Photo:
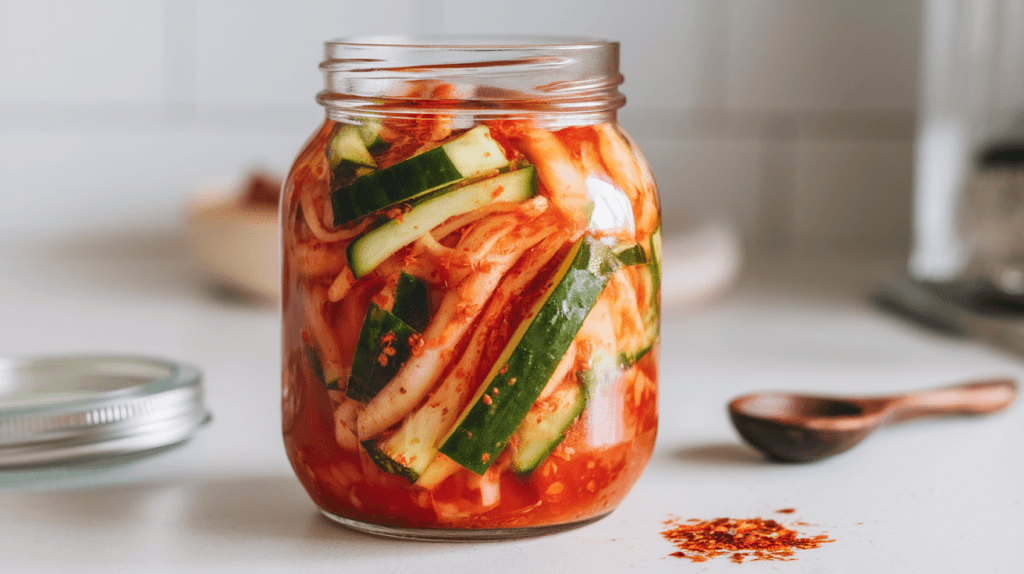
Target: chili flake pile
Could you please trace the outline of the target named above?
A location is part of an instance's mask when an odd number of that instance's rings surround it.
[[[812,537],[803,537],[797,532],[783,526],[774,520],[758,518],[742,519],[720,518],[708,521],[694,519],[680,523],[671,520],[665,523],[672,526],[661,534],[680,550],[670,555],[688,559],[694,562],[703,562],[729,553],[731,561],[738,564],[749,558],[755,560],[776,560],[783,561],[794,560],[794,550],[812,549],[833,541],[825,534]]]

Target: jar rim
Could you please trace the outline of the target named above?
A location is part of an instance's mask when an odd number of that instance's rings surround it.
[[[626,100],[617,88],[624,80],[618,68],[620,46],[618,42],[574,36],[395,35],[341,37],[325,42],[325,59],[320,66],[325,75],[325,88],[316,99],[327,108],[328,116],[340,120],[352,115],[375,116],[382,113],[409,115],[464,113],[478,117],[514,117],[559,114],[582,114],[590,117],[579,122],[597,123],[607,120]],[[419,94],[415,86],[435,86],[445,84],[453,87],[443,96]],[[423,106],[424,98],[446,101],[442,106]]]
[[[432,35],[364,35],[335,38],[325,42],[329,54],[331,46],[359,46],[401,49],[459,51],[495,50],[516,50],[532,48],[557,49],[569,50],[617,47],[619,42],[583,36],[510,35],[434,34]]]

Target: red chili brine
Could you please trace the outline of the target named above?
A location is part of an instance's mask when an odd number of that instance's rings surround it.
[[[435,539],[488,539],[530,536],[586,524],[611,512],[637,480],[653,449],[657,424],[656,389],[659,341],[660,215],[657,188],[640,151],[614,120],[621,104],[618,44],[602,41],[480,42],[462,37],[432,41],[368,38],[327,43],[326,88],[319,96],[328,117],[298,157],[284,185],[281,210],[283,254],[283,426],[286,449],[298,477],[325,515],[352,528],[392,536]]]

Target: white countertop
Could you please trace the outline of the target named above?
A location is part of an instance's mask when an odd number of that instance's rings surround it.
[[[1019,572],[1024,534],[1023,405],[993,417],[919,421],[884,429],[845,455],[810,465],[770,465],[740,442],[724,409],[730,397],[763,388],[870,394],[924,388],[989,375],[1024,377],[1024,361],[980,345],[931,335],[872,310],[865,295],[899,265],[850,262],[838,257],[757,266],[723,303],[697,312],[665,314],[663,326],[660,426],[657,448],[645,474],[617,511],[603,521],[563,534],[518,542],[467,544],[399,542],[351,532],[322,518],[291,472],[280,438],[278,311],[216,298],[196,281],[173,239],[141,235],[70,242],[66,245],[5,247],[0,252],[0,353],[11,355],[96,352],[158,355],[201,366],[214,421],[180,448],[112,469],[82,468],[61,472],[0,472],[0,553],[4,572],[480,572],[690,572]],[[670,518],[758,517],[811,524],[796,528],[806,534],[828,533],[836,542],[798,553],[794,562],[748,562],[736,566],[723,557],[699,564],[668,556],[675,549],[658,534]],[[773,512],[789,506],[797,511],[789,516]]]

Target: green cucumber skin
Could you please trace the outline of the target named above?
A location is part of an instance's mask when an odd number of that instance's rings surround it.
[[[650,281],[650,294],[651,306],[642,312],[642,318],[647,331],[647,341],[645,345],[633,351],[619,351],[618,360],[620,368],[624,370],[630,368],[638,362],[655,346],[659,333],[659,327],[660,305],[659,301],[661,248],[661,235],[660,227],[652,235],[649,242],[650,256],[647,256],[639,245],[634,245],[619,252],[617,256],[624,267],[635,265],[643,265],[641,272],[648,274]]]
[[[313,347],[309,345],[305,345],[305,352],[307,360],[315,378],[328,390],[335,390],[339,389],[340,376],[335,372],[329,372],[324,368],[319,356],[318,351]]]
[[[342,125],[327,143],[326,152],[328,163],[332,170],[336,170],[343,161],[375,169],[377,166],[366,147],[356,126],[350,125]]]
[[[319,355],[315,349],[309,345],[305,345],[305,354],[310,367],[314,375],[320,383],[324,385],[325,388],[329,390],[338,388],[338,380],[327,381],[322,364],[319,358]]]
[[[375,139],[367,144],[367,151],[372,155],[378,155],[388,150],[391,144],[388,143],[384,140],[378,135]]]
[[[348,381],[346,392],[347,396],[362,403],[367,403],[383,389],[412,354],[408,338],[417,332],[393,314],[371,303],[364,320],[354,355],[352,371]],[[387,365],[381,365],[378,358],[383,351],[382,339],[388,332],[393,332],[395,337],[391,346],[396,351],[394,355],[388,356]]]
[[[651,236],[650,241],[650,245],[651,255],[649,264],[649,268],[653,279],[653,290],[657,300],[660,301],[660,297],[656,297],[660,294],[660,286],[662,238],[660,225]]]
[[[389,256],[450,217],[461,214],[492,201],[522,201],[537,194],[537,180],[535,167],[528,166],[518,170],[504,173],[465,185],[462,181],[434,192],[419,200],[412,202],[412,208],[404,214],[401,222],[392,220],[360,236],[348,246],[347,253],[350,268],[356,278],[364,276]],[[504,184],[502,192],[495,198],[489,189],[496,184]],[[453,209],[461,200],[473,204],[465,210]],[[484,197],[475,197],[480,192],[484,193]],[[453,196],[459,198],[455,202]]]
[[[620,376],[626,369],[628,360],[624,353],[613,353],[603,349],[596,349],[591,356],[589,369],[577,373],[577,377],[580,381],[589,391],[600,385],[610,383]]]
[[[368,441],[373,444],[377,455],[386,458],[390,461],[387,467],[379,465],[384,471],[394,473],[390,469],[401,467],[402,471],[398,473],[414,482],[429,468],[437,453],[436,448],[437,433],[447,430],[437,428],[435,417],[419,418],[413,412],[392,435]]]
[[[382,451],[377,448],[375,444],[376,440],[372,439],[361,443],[372,461],[382,470],[387,473],[402,476],[414,484],[419,477],[419,474],[395,462]]]
[[[396,289],[395,300],[392,313],[416,331],[421,332],[428,326],[430,317],[430,309],[428,288],[425,282],[407,273],[403,272],[400,276]]]
[[[487,127],[480,125],[471,129],[445,144],[381,170],[360,177],[350,184],[342,187],[343,178],[332,180],[331,199],[335,225],[343,225],[367,214],[382,210],[464,178],[482,175],[495,170],[507,167],[509,163],[500,146],[493,140]]]
[[[363,165],[346,160],[341,160],[339,164],[332,169],[332,177],[334,181],[345,180],[351,180],[361,175],[366,175],[364,172],[372,173],[374,169]]]
[[[436,188],[461,179],[462,175],[455,167],[442,146],[359,178],[346,187],[332,190],[331,197],[335,225],[343,225],[363,216],[396,204]]]
[[[634,353],[620,352],[618,358],[618,363],[623,370],[630,368],[641,360],[646,354],[652,350],[656,341],[657,335],[656,333],[648,339],[648,343]]]
[[[617,252],[617,257],[622,265],[625,267],[636,265],[648,264],[648,259],[642,247],[638,244],[634,244]]]
[[[662,248],[662,236],[660,225],[651,236],[650,241],[651,256],[646,268],[651,276],[651,307],[644,318],[648,330],[648,334],[652,347],[660,332],[660,314],[661,292],[660,288],[661,278]]]
[[[588,399],[586,388],[574,387],[569,391],[575,393],[575,397],[566,405],[542,417],[540,421],[531,421],[529,413],[516,432],[519,439],[519,448],[513,459],[512,465],[518,474],[523,475],[531,473],[564,441],[567,430],[573,425],[585,408]]]
[[[612,274],[604,272],[610,259],[617,269],[617,260],[608,248],[588,238],[581,241],[572,264],[537,313],[505,363],[508,369],[495,367],[476,397],[438,450],[474,473],[482,475],[502,451],[539,396]]]
[[[591,359],[591,365],[589,369],[577,373],[578,378],[588,391],[600,385],[609,383],[637,364],[644,356],[652,350],[656,341],[652,340],[634,353],[623,351],[613,353],[602,350],[595,351]]]

